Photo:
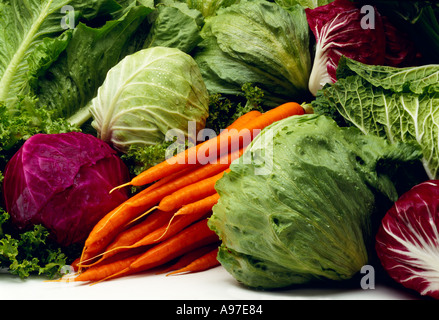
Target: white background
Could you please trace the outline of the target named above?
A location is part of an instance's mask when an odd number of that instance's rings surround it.
[[[223,267],[219,266],[213,269],[199,273],[169,276],[150,273],[130,276],[93,285],[76,282],[49,282],[37,277],[22,280],[17,277],[4,273],[0,273],[0,300],[18,300],[22,299],[31,300],[92,300],[96,299],[139,300],[257,300],[342,300],[406,300],[419,299],[420,297],[400,288],[378,283],[374,284],[376,289],[362,290],[359,283],[358,288],[308,288],[271,291],[262,291],[252,290],[238,284],[232,276],[227,273]]]

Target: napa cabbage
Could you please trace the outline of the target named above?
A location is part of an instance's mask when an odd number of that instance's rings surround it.
[[[368,65],[343,57],[340,61],[337,73],[338,82],[323,88],[312,103],[313,108],[316,113],[329,115],[335,119],[342,125],[355,126],[365,134],[383,137],[392,143],[405,142],[413,142],[419,144],[423,152],[422,163],[429,178],[434,179],[439,176],[439,82],[439,65],[433,64],[412,67],[400,68]]]

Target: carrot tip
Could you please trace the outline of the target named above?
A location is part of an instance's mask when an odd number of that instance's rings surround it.
[[[131,184],[131,182],[129,182],[124,184],[123,184],[116,187],[110,190],[109,193],[110,194],[115,191],[127,186],[130,186]]]
[[[177,270],[166,274],[166,277],[171,276],[181,275],[185,273],[184,271]]]

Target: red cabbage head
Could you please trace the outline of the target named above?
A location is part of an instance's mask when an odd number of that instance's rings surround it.
[[[128,198],[126,190],[119,190],[109,193],[111,189],[125,182],[129,179],[128,169],[112,148],[100,139],[88,134],[75,132],[56,134],[37,134],[28,139],[7,164],[3,184],[6,208],[11,216],[11,220],[19,230],[24,230],[36,224],[40,224],[47,228],[52,236],[60,245],[67,246],[74,243],[80,243],[86,238],[93,227],[102,217]]]

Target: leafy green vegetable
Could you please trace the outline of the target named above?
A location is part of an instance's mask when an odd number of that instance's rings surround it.
[[[177,48],[189,54],[197,45],[201,40],[200,30],[204,21],[203,17],[199,11],[190,8],[184,3],[175,3],[173,2],[167,5],[163,4],[156,7],[158,8],[151,14],[147,17],[151,24],[151,28],[144,44],[143,48],[158,46]]]
[[[237,280],[250,287],[267,288],[277,288],[314,281],[339,281],[352,278],[368,261],[368,249],[372,239],[372,217],[376,214],[382,214],[399,196],[392,177],[403,167],[417,161],[422,155],[416,144],[392,145],[381,137],[363,135],[357,128],[340,128],[331,118],[315,115],[292,116],[277,122],[263,130],[253,141],[240,159],[233,162],[230,167],[231,171],[215,184],[220,197],[208,225],[216,231],[222,241],[218,258],[221,263]]]
[[[92,125],[98,132],[98,136],[122,152],[126,152],[131,145],[152,145],[164,142],[165,137],[169,130],[180,130],[186,139],[189,133],[189,122],[194,121],[196,133],[205,126],[205,122],[208,115],[208,94],[197,64],[191,56],[176,48],[158,47],[144,49],[128,56],[110,70],[96,97],[91,102],[90,109],[94,119]]]
[[[262,101],[265,93],[259,88],[250,84],[244,84],[242,87],[242,92],[244,96],[244,99],[238,99],[241,97],[225,97],[219,93],[210,95],[209,112],[209,116],[206,123],[206,128],[213,129],[218,134],[243,114],[253,110],[257,110],[263,112]]]
[[[0,208],[0,268],[5,268],[12,274],[17,275],[21,278],[26,278],[32,275],[44,275],[50,278],[59,277],[62,267],[73,261],[73,252],[79,253],[79,247],[69,250],[69,252],[62,252],[61,248],[50,240],[48,231],[43,227],[36,224],[32,230],[21,233],[16,233],[12,234],[6,233],[5,226],[8,228],[9,216],[5,211]]]
[[[217,11],[221,8],[227,7],[233,4],[238,3],[241,1],[239,0],[179,0],[182,2],[186,2],[190,8],[196,9],[201,12],[201,14],[205,17],[207,17],[215,15]]]
[[[121,157],[130,169],[130,173],[135,176],[147,169],[165,160],[167,153],[166,154],[167,148],[175,141],[165,141],[165,142],[147,146],[131,145],[125,153]]]
[[[316,113],[330,115],[342,125],[349,125],[357,127],[365,134],[371,134],[386,138],[390,143],[405,142],[415,142],[421,146],[423,153],[422,163],[429,178],[439,178],[439,108],[439,65],[425,65],[417,67],[397,68],[367,65],[342,57],[337,72],[338,83],[324,87],[319,93],[316,99],[312,104]]]
[[[60,8],[66,5],[73,6],[78,19],[82,18],[86,20],[92,19],[99,15],[111,13],[121,8],[114,0],[93,0],[83,1],[69,0],[21,1],[13,0],[0,3],[0,43],[0,83],[0,101],[4,101],[9,104],[17,100],[20,95],[24,95],[29,92],[28,81],[28,73],[30,68],[28,59],[38,47],[47,45],[47,38],[52,38],[61,34],[64,30],[61,24],[64,15],[60,12]],[[45,54],[45,57],[34,57],[33,60],[49,59],[58,56],[53,51],[59,53],[59,48]],[[61,40],[57,45],[65,46]],[[40,54],[44,53],[40,49]]]
[[[141,6],[130,8],[120,19],[107,21],[102,27],[90,27],[83,23],[79,23],[73,31],[65,49],[46,71],[41,72],[32,88],[32,93],[38,97],[37,108],[45,108],[54,111],[57,116],[67,118],[73,124],[81,125],[92,116],[88,109],[88,104],[104,81],[108,71],[126,56],[138,51],[142,46],[147,33],[141,30],[146,27],[146,19],[151,9]]]
[[[334,1],[335,0],[275,0],[275,2],[282,6],[287,7],[292,6],[298,4],[302,5],[303,7],[313,9],[330,3]]]
[[[264,105],[268,107],[277,105],[288,100],[306,100],[308,81],[311,68],[311,62],[309,46],[309,29],[304,9],[300,6],[291,7],[287,10],[276,4],[265,1],[241,1],[237,4],[219,10],[215,16],[208,17],[202,30],[203,40],[194,56],[199,65],[210,94],[240,95],[242,84],[251,83],[264,91]]]

